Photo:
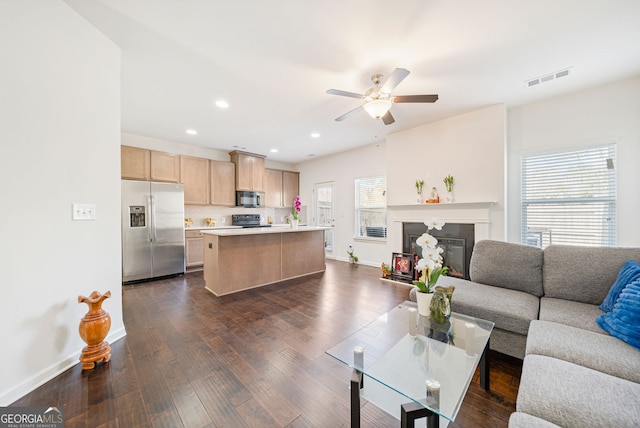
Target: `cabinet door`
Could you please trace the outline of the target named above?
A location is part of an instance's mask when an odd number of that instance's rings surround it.
[[[151,151],[151,180],[156,181],[178,183],[180,178],[179,171],[180,163],[179,156],[174,154],[155,151]]]
[[[266,203],[266,207],[277,208],[283,207],[282,191],[283,177],[283,173],[279,170],[265,169],[264,180],[264,187]]]
[[[121,146],[121,179],[144,180],[150,180],[150,150],[127,146]]]
[[[180,156],[180,173],[181,181],[184,185],[184,201],[185,205],[207,205],[209,202],[210,189],[209,168],[209,159],[198,158],[187,156]]]
[[[288,207],[293,206],[294,198],[299,195],[299,173],[297,172],[283,171],[283,206]]]
[[[199,231],[185,231],[185,264],[187,268],[198,267],[202,266],[204,263],[204,238]]]
[[[235,164],[231,162],[217,161],[210,161],[211,181],[211,196],[210,201],[212,205],[227,206],[235,206]]]
[[[264,185],[265,163],[265,159],[260,157],[253,157],[252,166],[252,186],[254,191],[265,191]]]
[[[264,191],[264,182],[263,184],[265,162],[264,157],[243,152],[235,151],[230,152],[231,161],[235,163],[236,167],[236,190],[257,191]]]

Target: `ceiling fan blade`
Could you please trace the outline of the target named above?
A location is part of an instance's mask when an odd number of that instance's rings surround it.
[[[390,111],[390,110],[381,117],[385,125],[389,125],[395,122],[395,120],[392,115]]]
[[[335,121],[342,121],[346,119],[353,114],[363,109],[363,106],[360,106],[346,113],[335,119]]]
[[[433,94],[431,95],[401,95],[393,97],[393,102],[398,103],[432,103],[438,100],[438,94]]]
[[[328,94],[337,95],[355,98],[362,99],[365,97],[364,95],[351,92],[333,89],[330,89],[325,92]]]
[[[396,68],[387,78],[383,84],[382,83],[381,92],[387,93],[391,93],[395,87],[401,83],[410,73],[410,71],[402,68]]]

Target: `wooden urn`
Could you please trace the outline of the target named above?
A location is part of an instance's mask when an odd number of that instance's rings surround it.
[[[109,332],[111,325],[111,318],[109,314],[102,309],[102,304],[105,299],[111,297],[111,291],[101,294],[94,290],[89,297],[78,296],[78,303],[85,303],[89,305],[89,310],[81,320],[79,327],[79,332],[80,336],[87,345],[83,349],[79,359],[82,363],[82,370],[88,370],[95,368],[95,362],[109,362],[111,355],[111,348],[108,343],[104,340]]]

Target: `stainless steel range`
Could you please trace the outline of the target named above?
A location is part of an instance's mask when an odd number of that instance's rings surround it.
[[[266,227],[270,227],[270,224],[260,224],[260,218],[261,218],[260,214],[233,214],[232,217],[232,226],[241,226],[245,228]]]

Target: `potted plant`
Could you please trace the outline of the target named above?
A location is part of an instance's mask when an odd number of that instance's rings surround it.
[[[453,176],[449,174],[443,180],[447,192],[447,196],[445,197],[445,201],[448,202],[452,202],[454,201],[453,192],[453,188],[455,183],[454,178]]]
[[[353,264],[357,263],[359,259],[358,258],[358,257],[354,255],[353,249],[352,246],[349,246],[348,249],[347,253],[348,253],[350,263]]]
[[[290,224],[292,229],[297,229],[299,222],[299,214],[301,210],[301,204],[300,197],[299,195],[294,199],[293,206],[293,213],[288,216],[288,220]]]
[[[438,240],[427,232],[432,229],[441,230],[445,222],[439,219],[434,218],[424,222],[428,230],[416,240],[416,244],[420,246],[422,250],[422,258],[415,264],[415,269],[421,272],[419,280],[412,283],[417,287],[416,297],[418,305],[418,310],[421,315],[426,316],[430,314],[429,308],[433,294],[433,290],[440,276],[448,273],[449,269],[442,266],[443,259],[442,256],[442,248],[437,247]]]
[[[418,196],[417,201],[418,203],[422,203],[423,201],[422,197],[424,182],[424,180],[418,180],[416,179],[415,185]]]

